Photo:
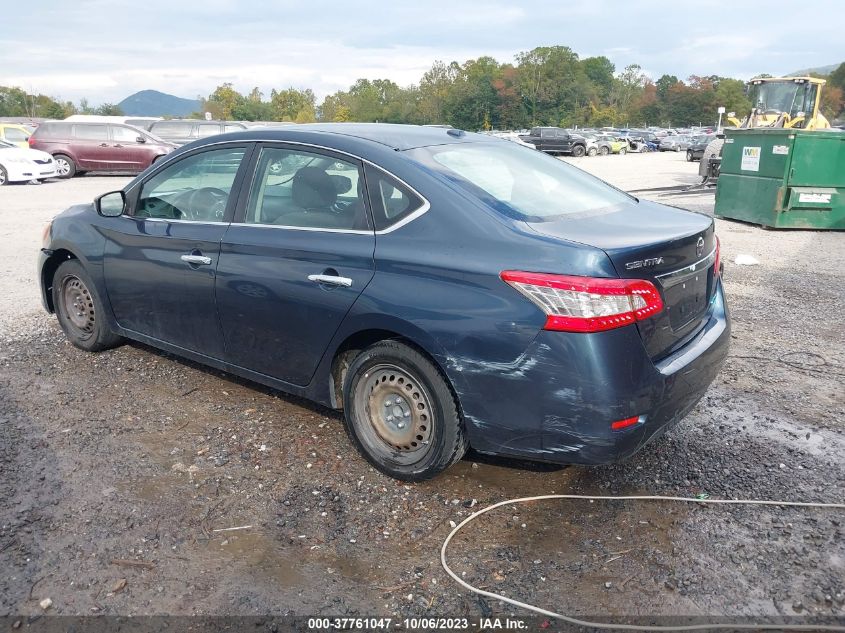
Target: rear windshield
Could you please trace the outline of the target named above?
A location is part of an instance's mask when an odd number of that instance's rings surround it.
[[[511,218],[529,222],[551,221],[577,215],[616,210],[622,205],[634,203],[636,199],[614,188],[600,180],[562,161],[530,148],[507,142],[463,143],[418,148],[407,152],[415,159],[439,171],[498,211]]]

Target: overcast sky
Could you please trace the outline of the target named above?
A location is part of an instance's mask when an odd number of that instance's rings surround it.
[[[619,69],[636,62],[654,79],[666,72],[684,79],[691,74],[748,77],[761,72],[777,74],[845,61],[845,0],[818,0],[805,4],[772,0],[763,4],[722,0],[694,3],[683,0],[560,0],[556,2],[489,0],[358,1],[206,0],[4,0],[0,33],[0,83],[75,101],[86,96],[92,104],[117,101],[140,89],[151,88],[188,98],[209,94],[219,83],[230,82],[243,93],[258,85],[267,97],[272,87],[312,88],[319,97],[351,85],[357,78],[389,78],[402,85],[416,83],[434,60],[461,61],[489,54],[501,62],[512,61],[515,53],[543,45],[567,45],[582,57],[606,55]]]

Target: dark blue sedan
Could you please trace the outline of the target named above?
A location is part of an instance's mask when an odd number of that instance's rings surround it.
[[[730,326],[720,275],[719,247],[711,218],[634,198],[558,160],[507,141],[452,129],[376,124],[296,125],[226,134],[186,145],[140,175],[125,188],[59,214],[46,235],[38,266],[44,302],[75,346],[94,352],[133,339],[343,411],[349,436],[366,459],[388,475],[413,482],[431,477],[461,458],[469,446],[481,452],[563,463],[596,464],[623,460],[682,418],[702,397],[727,355]]]

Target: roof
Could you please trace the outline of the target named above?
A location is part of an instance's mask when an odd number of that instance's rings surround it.
[[[461,130],[402,124],[370,123],[319,123],[317,124],[281,125],[277,128],[270,127],[252,128],[243,133],[265,137],[270,133],[278,132],[280,139],[292,132],[311,132],[340,135],[371,141],[399,151],[413,148],[434,145],[499,140],[486,135],[465,132]]]

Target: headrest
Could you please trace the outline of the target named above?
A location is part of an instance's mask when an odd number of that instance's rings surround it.
[[[315,167],[303,167],[295,173],[292,184],[292,199],[295,204],[305,209],[326,208],[331,206],[337,200],[337,188],[331,177],[322,169]]]

